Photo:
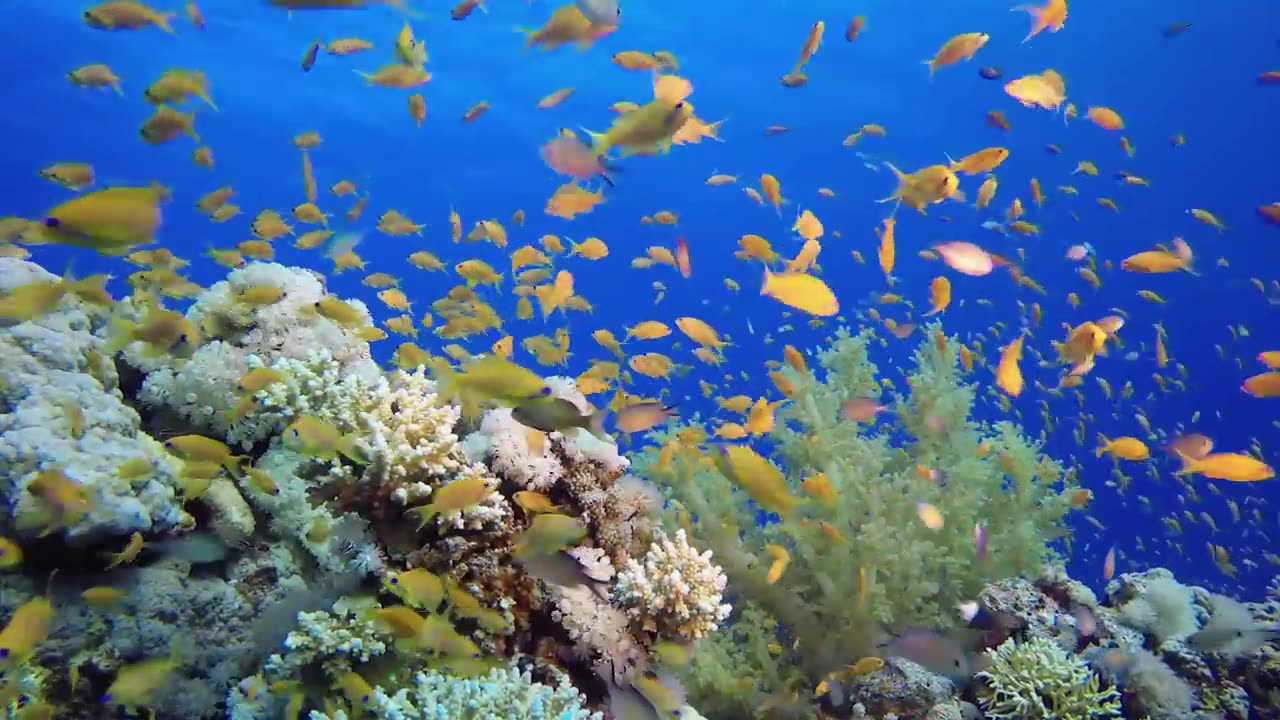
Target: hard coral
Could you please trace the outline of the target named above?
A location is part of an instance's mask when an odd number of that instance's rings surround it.
[[[68,295],[50,312],[34,319],[0,328],[0,496],[20,534],[31,537],[46,529],[62,532],[69,543],[86,544],[108,536],[126,535],[134,530],[165,532],[182,524],[183,514],[175,499],[176,469],[162,445],[141,431],[140,416],[122,401],[112,363],[100,355],[104,344],[92,334],[96,318],[80,300]],[[89,502],[89,510],[62,528],[25,488],[43,470],[59,470],[81,488]],[[37,265],[12,258],[0,258],[0,294],[30,283],[57,279]],[[116,471],[121,463],[140,458],[150,461],[151,474],[132,484],[119,480]]]
[[[512,665],[493,669],[485,676],[474,678],[458,677],[432,670],[414,674],[412,686],[389,692],[378,687],[366,707],[374,716],[388,720],[508,720],[516,718],[523,720],[601,720],[601,714],[583,708],[584,700],[566,676],[555,672],[552,686],[533,681],[530,671]],[[341,720],[347,716],[339,710],[332,717],[312,712],[312,720]]]
[[[368,661],[390,651],[390,636],[362,617],[362,608],[357,609],[340,602],[331,611],[299,612],[297,618],[297,629],[289,633],[280,651],[268,658],[264,668],[271,680],[291,678],[304,666],[317,664],[330,679],[337,679],[357,665]]]
[[[720,623],[728,617],[733,608],[721,602],[726,580],[723,570],[712,562],[712,550],[700,552],[689,544],[685,531],[681,529],[676,532],[674,540],[660,533],[641,560],[630,558],[616,576],[610,593],[614,601],[628,608],[628,613],[641,627],[664,636],[681,640],[697,640],[715,631]]]
[[[362,398],[364,389],[381,381],[381,371],[371,359],[367,342],[317,313],[313,305],[327,294],[321,277],[307,270],[270,263],[253,263],[230,273],[227,279],[208,288],[187,311],[187,319],[199,329],[205,341],[189,359],[145,356],[137,343],[125,348],[124,355],[131,365],[148,372],[139,397],[147,405],[172,410],[197,429],[246,448],[280,430],[291,416],[313,414],[344,420],[339,425],[354,425],[361,408],[351,406]],[[247,370],[268,366],[285,374],[283,386],[259,392],[264,405],[240,419],[229,419],[227,413],[242,400],[235,383]],[[285,290],[284,298],[273,304],[257,307],[239,302],[238,294],[247,288],[266,285]],[[351,299],[348,303],[368,316],[363,304]]]
[[[992,720],[1084,720],[1117,716],[1120,708],[1120,694],[1113,688],[1100,688],[1099,679],[1084,661],[1063,649],[1057,642],[1043,638],[1036,638],[1020,643],[1009,639],[999,647],[984,654],[990,664],[988,669],[975,674],[981,683],[977,697],[985,715]]]

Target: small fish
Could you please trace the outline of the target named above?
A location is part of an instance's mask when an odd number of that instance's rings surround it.
[[[301,63],[302,71],[309,72],[315,64],[322,42],[321,40],[315,40],[308,46],[303,55]]]
[[[674,409],[657,402],[645,402],[628,405],[618,411],[614,426],[618,430],[626,433],[643,432],[676,416]]]
[[[585,414],[574,402],[561,398],[539,398],[520,404],[512,410],[512,417],[519,423],[544,432],[562,432],[572,428],[579,428],[587,431],[602,441],[611,443],[612,439],[604,429],[605,409]]]

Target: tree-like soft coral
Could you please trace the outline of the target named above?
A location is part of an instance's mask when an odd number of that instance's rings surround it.
[[[767,688],[777,694],[808,693],[826,674],[874,653],[878,627],[955,623],[955,606],[973,599],[990,577],[1033,576],[1052,554],[1047,546],[1068,508],[1060,465],[1045,456],[1010,423],[983,424],[969,419],[976,394],[960,377],[957,342],[933,335],[915,352],[916,368],[907,379],[908,394],[895,400],[895,425],[862,424],[841,420],[840,404],[849,399],[881,397],[880,377],[868,356],[869,332],[854,337],[840,329],[833,344],[816,355],[822,369],[815,374],[783,368],[794,389],[777,414],[777,428],[771,433],[787,476],[787,492],[796,499],[794,512],[780,522],[759,526],[760,509],[673,430],[651,432],[657,444],[634,462],[639,475],[657,479],[670,498],[668,519],[689,529],[691,539],[711,550],[728,577],[728,595],[749,600],[778,620],[782,635],[800,642],[781,642],[784,651],[774,662],[802,670],[786,678],[792,686]],[[767,583],[767,543],[786,549],[790,562],[776,583]],[[946,521],[943,527],[930,530],[916,515],[920,501],[937,507]],[[987,536],[986,556],[979,559],[972,534],[980,522]],[[815,488],[830,482],[830,495]]]

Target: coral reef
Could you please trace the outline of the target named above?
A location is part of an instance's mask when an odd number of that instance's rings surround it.
[[[548,684],[534,681],[529,670],[522,670],[515,664],[491,670],[487,675],[475,678],[462,678],[432,670],[414,674],[411,685],[390,693],[382,688],[376,688],[365,710],[374,717],[389,720],[506,720],[510,718],[523,718],[529,720],[601,720],[601,713],[589,711],[583,707],[583,698],[564,674],[553,672]],[[318,712],[311,713],[310,720],[345,720],[347,713],[339,711],[331,717]]]
[[[69,544],[86,545],[111,536],[126,536],[133,531],[165,532],[185,524],[184,515],[175,497],[176,469],[164,447],[141,431],[140,416],[122,400],[115,368],[94,330],[104,325],[100,312],[67,293],[50,312],[0,329],[0,496],[19,535],[33,537],[46,531],[59,533]],[[61,474],[83,500],[83,511],[62,512],[27,491],[31,483],[43,470]],[[32,283],[52,283],[59,279],[33,263],[0,257],[0,295]],[[116,474],[122,463],[141,459],[148,472],[127,482]]]
[[[318,306],[336,302],[313,272],[253,262],[198,296],[183,316],[202,337],[182,352],[157,353],[134,341],[110,358],[123,322],[143,316],[145,292],[107,312],[64,291],[50,311],[1,327],[0,477],[17,539],[91,548],[54,576],[5,576],[0,608],[9,611],[47,588],[55,615],[39,651],[0,678],[8,697],[45,698],[72,716],[94,716],[100,696],[123,669],[144,661],[173,663],[167,681],[145,700],[158,717],[338,718],[602,720],[630,701],[663,717],[700,718],[669,674],[680,671],[689,697],[707,718],[962,718],[1087,720],[1120,714],[1154,720],[1245,719],[1253,707],[1280,706],[1272,691],[1280,677],[1280,599],[1255,606],[1180,583],[1163,568],[1123,575],[1109,582],[1103,601],[1067,574],[1049,540],[1061,536],[1075,482],[1013,423],[971,420],[976,393],[960,373],[957,341],[930,327],[902,392],[888,404],[893,423],[847,419],[842,403],[879,400],[888,383],[868,357],[872,334],[839,331],[813,371],[794,357],[774,377],[786,401],[756,401],[752,431],[777,451],[765,456],[750,443],[719,448],[696,419],[653,430],[631,455],[579,428],[545,432],[518,423],[512,408],[491,401],[470,425],[421,366],[385,372],[369,357],[369,312],[351,300],[347,322],[332,321]],[[56,470],[86,500],[84,513],[58,515],[29,487],[38,474]],[[557,514],[576,534],[554,551],[528,552],[524,540],[540,514]],[[199,435],[218,462],[180,462],[146,432]],[[0,258],[0,290],[58,279],[32,264]],[[586,415],[597,410],[571,379],[552,376],[544,385]],[[948,654],[939,664],[901,641],[905,634]],[[268,380],[250,391],[236,385],[251,371]],[[93,562],[119,561],[103,576]],[[324,432],[303,438],[303,421]],[[924,503],[943,518],[925,521]]]
[[[202,333],[204,341],[189,358],[147,355],[137,342],[125,348],[124,356],[130,364],[147,373],[138,398],[148,406],[171,411],[197,431],[220,436],[232,445],[247,448],[281,430],[289,418],[303,413],[340,420],[339,425],[356,423],[373,385],[383,382],[380,368],[371,360],[367,342],[317,312],[314,305],[326,296],[323,277],[307,270],[270,263],[250,263],[204,291],[185,313],[188,321]],[[259,404],[246,414],[230,413],[243,400],[236,389],[238,379],[251,369],[269,367],[285,376],[279,387],[266,388],[255,393]],[[246,290],[264,287],[279,288],[284,295],[275,303],[257,305],[245,302],[241,296]],[[367,310],[358,300],[346,302],[368,319]]]

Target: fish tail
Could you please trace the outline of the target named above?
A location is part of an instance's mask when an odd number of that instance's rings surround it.
[[[212,108],[216,112],[220,112],[219,108],[207,93],[202,92],[197,96]]]
[[[1195,473],[1199,470],[1199,463],[1194,459],[1175,449],[1175,455],[1183,462],[1183,467],[1174,473],[1176,475],[1183,475]]]
[[[1095,449],[1095,457],[1101,457],[1106,452],[1109,441],[1104,434],[1098,433],[1098,445]]]
[[[427,524],[437,513],[436,507],[432,503],[431,505],[421,506],[411,508],[405,511],[405,515],[412,515],[418,518],[418,530],[423,529]]]
[[[923,60],[921,64],[927,65],[929,69],[929,75],[931,82],[933,78],[936,70],[937,64],[934,59]]]
[[[234,455],[228,457],[226,462],[222,466],[234,477],[238,479],[243,478],[244,474],[244,467],[251,462],[249,457],[244,455]]]
[[[338,453],[357,464],[362,465],[368,464],[370,460],[368,455],[365,451],[359,437],[355,434],[348,434],[340,438],[335,448]]]
[[[111,355],[121,351],[133,341],[133,333],[135,325],[121,318],[111,318],[109,333],[104,348],[104,354]]]
[[[760,293],[761,296],[769,295],[773,276],[767,265],[766,266],[763,271],[762,283]]]
[[[159,13],[154,17],[154,24],[163,31],[172,35],[176,33],[169,22],[177,17],[177,13],[172,11],[167,12]]]
[[[603,408],[588,416],[584,428],[591,434],[603,442],[610,443],[614,442],[612,438],[605,429],[605,422],[608,412],[607,408]]]
[[[352,71],[363,79],[369,84],[373,84],[373,75],[359,70]]]

